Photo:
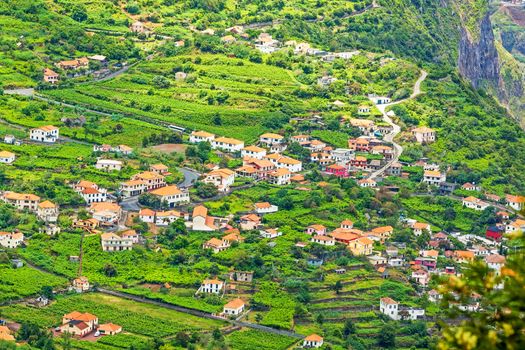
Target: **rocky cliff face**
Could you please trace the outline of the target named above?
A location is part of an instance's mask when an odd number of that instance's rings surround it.
[[[458,67],[461,75],[470,82],[475,89],[483,88],[498,99],[502,105],[506,106],[508,111],[521,125],[525,127],[525,94],[524,87],[525,83],[524,76],[516,68],[516,64],[512,62],[512,57],[500,42],[504,38],[502,34],[496,38],[493,31],[490,15],[487,13],[479,23],[479,31],[474,35],[462,26],[458,54]]]
[[[485,15],[480,24],[479,35],[475,36],[467,31],[465,27],[461,27],[461,36],[459,45],[458,60],[459,71],[462,76],[470,81],[474,88],[481,88],[494,87],[498,92],[499,97],[503,97],[499,94],[501,85],[499,60],[497,50],[495,46],[494,36],[489,15]]]

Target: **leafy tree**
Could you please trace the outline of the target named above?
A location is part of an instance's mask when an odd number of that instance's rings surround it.
[[[113,265],[108,263],[109,264],[105,264],[105,265],[102,270],[103,270],[102,272],[108,277],[113,277],[117,276],[117,270]]]
[[[164,89],[169,87],[171,83],[170,82],[167,78],[163,76],[157,75],[152,80],[152,82],[155,87]]]
[[[343,331],[343,335],[346,337],[355,334],[356,330],[355,326],[352,320],[353,319],[346,319],[344,324]]]
[[[202,182],[197,182],[195,185],[196,192],[199,197],[204,198],[211,198],[217,195],[218,193],[218,189],[212,184],[210,184]]]
[[[463,319],[459,325],[441,322],[443,329],[438,345],[439,350],[452,349],[470,350],[475,349],[483,350],[496,349],[525,349],[525,321],[523,317],[523,305],[525,305],[525,277],[525,264],[523,264],[523,254],[521,250],[513,251],[511,247],[505,264],[500,273],[490,269],[482,260],[476,261],[464,270],[461,277],[452,276],[442,284],[445,306],[453,306],[457,303],[468,303],[473,294],[478,294],[481,299],[481,308],[475,312],[462,311],[455,307],[451,307],[449,316],[454,318],[459,317]],[[523,248],[525,241],[523,233],[519,232],[509,240],[508,246]],[[503,283],[505,288],[496,288]]]
[[[343,288],[342,282],[339,279],[338,282],[337,280],[333,286],[333,289],[336,293],[337,294],[341,293],[340,292]]]
[[[378,345],[385,348],[394,348],[396,343],[395,338],[396,333],[395,330],[394,326],[390,324],[385,324],[381,329],[379,333],[378,340]]]

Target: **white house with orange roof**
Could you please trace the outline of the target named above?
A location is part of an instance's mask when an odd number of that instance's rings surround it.
[[[326,246],[334,246],[335,244],[335,239],[329,236],[323,235],[314,235],[310,240],[311,242]]]
[[[284,139],[284,136],[274,133],[265,133],[259,136],[259,143],[269,146],[282,143]]]
[[[293,173],[300,172],[302,169],[302,162],[293,158],[285,156],[276,153],[274,153],[264,157],[271,162],[279,169],[283,168],[288,170]]]
[[[431,226],[431,225],[427,223],[415,222],[412,225],[413,232],[415,236],[419,236],[425,232],[429,233],[430,234],[432,233]]]
[[[35,212],[38,208],[38,204],[40,203],[40,197],[33,194],[18,193],[9,191],[5,191],[1,197],[4,202],[13,206],[19,210],[27,210]]]
[[[110,202],[95,202],[91,204],[89,210],[92,213],[93,217],[99,221],[101,225],[112,225],[117,224],[120,219],[122,212],[121,206],[116,203]]]
[[[270,184],[279,185],[286,185],[290,184],[291,174],[289,170],[284,168],[280,168],[269,173],[267,179]]]
[[[219,192],[227,192],[234,183],[235,181],[235,172],[229,169],[225,168],[214,170],[208,173],[203,181],[204,183],[213,184],[217,188]]]
[[[120,194],[123,198],[127,198],[140,195],[141,194],[146,191],[146,186],[143,180],[130,180],[121,183],[120,186],[119,190]]]
[[[478,198],[471,196],[464,198],[462,202],[463,206],[467,208],[479,211],[483,211],[484,210],[490,206],[490,204]]]
[[[224,287],[224,282],[221,281],[217,279],[207,279],[202,282],[202,283],[197,292],[198,293],[219,294],[223,291]]]
[[[243,148],[241,151],[241,156],[244,157],[248,157],[261,160],[262,159],[267,155],[267,153],[266,149],[257,146],[251,145],[253,146],[248,146]]]
[[[150,171],[161,175],[166,176],[170,175],[169,168],[169,167],[164,164],[160,163],[158,163],[150,165],[149,170]]]
[[[192,218],[192,231],[214,231],[218,229],[214,223],[214,218],[208,215],[208,209],[201,205],[194,207]]]
[[[522,210],[525,206],[525,196],[510,195],[506,195],[505,198],[506,205],[517,211],[518,211]]]
[[[37,142],[54,143],[59,140],[59,128],[51,125],[48,125],[39,127],[30,130],[30,140],[37,141]]]
[[[260,233],[261,237],[269,239],[273,239],[278,237],[282,235],[282,232],[277,229],[272,228],[268,228],[266,229],[260,230]]]
[[[37,216],[42,220],[46,222],[57,222],[58,218],[59,212],[58,206],[54,203],[48,200],[41,202],[38,205],[37,212]]]
[[[211,133],[203,131],[194,131],[190,134],[189,141],[190,143],[194,143],[207,142],[211,143],[215,138],[215,135]]]
[[[353,227],[354,223],[350,220],[348,219],[346,219],[341,222],[340,227],[342,229],[353,229]]]
[[[365,179],[358,180],[358,184],[360,187],[367,188],[374,188],[377,186],[377,182],[376,181],[372,179],[367,178]]]
[[[435,186],[439,186],[442,183],[446,182],[446,174],[439,171],[433,170],[424,170],[423,182],[429,185]]]
[[[319,348],[323,345],[324,341],[322,337],[316,334],[311,334],[303,339],[303,347],[306,348]]]
[[[159,211],[155,212],[155,222],[154,220],[155,225],[160,226],[167,226],[179,219],[187,219],[187,215],[181,212],[174,210],[167,210],[165,211]]]
[[[95,168],[100,170],[109,171],[119,171],[122,169],[123,163],[122,161],[110,159],[98,159],[95,165]]]
[[[389,238],[393,234],[394,228],[391,226],[380,226],[382,227],[377,227],[372,229],[371,232],[373,232],[375,234],[383,241]]]
[[[74,290],[78,293],[80,293],[88,291],[90,288],[90,284],[88,278],[84,276],[79,276],[81,277],[75,278],[72,282],[72,286]]]
[[[220,137],[213,140],[212,139],[211,145],[212,149],[217,149],[233,153],[242,151],[242,150],[245,146],[244,141],[239,140],[237,139],[224,137]]]
[[[101,324],[97,329],[98,332],[102,335],[114,335],[118,334],[122,332],[122,326],[111,323],[107,323],[105,324]]]
[[[525,220],[521,219],[517,219],[512,222],[507,223],[505,227],[505,233],[507,234],[512,233],[517,231],[521,231],[525,232]]]
[[[218,253],[227,249],[231,246],[229,241],[216,238],[213,237],[207,241],[203,244],[203,249],[211,249],[214,253]]]
[[[253,214],[247,214],[240,217],[240,228],[243,230],[254,230],[260,227],[261,223],[261,219],[258,215],[251,213]]]
[[[235,316],[239,315],[243,312],[244,312],[246,304],[242,299],[238,298],[237,298],[230,301],[226,304],[224,305],[223,310],[223,314],[226,316]]]
[[[8,151],[0,151],[0,163],[7,164],[11,164],[15,161],[16,157],[17,156],[13,153]]]
[[[152,190],[150,193],[154,196],[160,199],[161,203],[165,203],[170,209],[178,205],[185,203],[189,203],[190,199],[189,192],[178,188],[176,185],[169,185]]]
[[[65,333],[69,333],[78,336],[82,337],[94,331],[98,323],[98,317],[92,314],[88,313],[81,313],[77,311],[72,312],[64,315],[62,319],[62,324],[60,327],[61,332]]]
[[[412,134],[418,143],[430,143],[435,142],[436,138],[436,131],[428,127],[424,126],[422,127],[415,128],[412,130]]]
[[[276,212],[278,211],[278,206],[272,204],[268,202],[259,202],[254,204],[254,209],[256,213],[260,214],[264,214]]]
[[[19,246],[23,242],[24,238],[24,237],[23,233],[19,232],[0,232],[0,246],[13,249]]]
[[[145,187],[145,191],[150,191],[154,189],[166,186],[166,183],[165,178],[163,175],[153,172],[149,171],[145,171],[140,173],[133,176],[131,180],[139,180],[143,182]]]
[[[43,72],[43,81],[47,83],[54,84],[58,83],[59,81],[59,74],[52,70],[48,68],[45,68]]]
[[[133,245],[133,241],[130,237],[126,237],[110,232],[101,234],[101,242],[102,250],[106,252],[113,252],[131,250]]]
[[[147,208],[144,208],[139,211],[139,217],[142,222],[149,223],[155,223],[155,219],[156,213],[155,211]]]
[[[306,148],[313,152],[319,152],[323,150],[327,145],[323,142],[315,139],[310,141]]]
[[[84,180],[82,180],[73,186],[73,188],[85,201],[85,202],[89,204],[97,202],[103,202],[107,200],[107,190],[99,187],[98,185],[92,182]]]

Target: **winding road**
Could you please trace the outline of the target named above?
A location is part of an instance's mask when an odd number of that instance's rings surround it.
[[[368,178],[370,179],[374,179],[381,175],[394,163],[398,161],[403,151],[403,147],[394,141],[395,137],[400,133],[401,129],[399,125],[395,124],[391,118],[387,115],[386,110],[387,108],[407,101],[415,98],[421,94],[421,84],[426,78],[428,74],[425,70],[421,70],[420,76],[414,85],[413,89],[413,93],[407,98],[386,104],[376,104],[377,109],[382,113],[384,121],[393,127],[392,131],[384,136],[384,141],[392,143],[394,150],[394,157],[387,163],[381,168],[370,174]]]

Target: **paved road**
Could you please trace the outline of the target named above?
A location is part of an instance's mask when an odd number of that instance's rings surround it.
[[[374,172],[369,175],[369,179],[374,179],[379,176],[383,174],[393,163],[398,162],[399,158],[403,151],[403,147],[394,141],[395,137],[400,133],[401,129],[399,125],[395,124],[391,118],[387,115],[386,110],[388,107],[402,103],[415,98],[421,94],[421,84],[426,78],[428,74],[426,71],[422,70],[420,76],[414,85],[413,92],[410,97],[402,100],[397,101],[387,104],[381,104],[376,106],[383,116],[383,120],[387,123],[393,127],[392,131],[384,136],[384,140],[393,144],[394,150],[394,156],[392,160],[387,163],[381,168]]]
[[[129,299],[137,302],[155,305],[163,308],[170,309],[199,317],[224,321],[237,326],[255,329],[268,333],[280,335],[283,335],[300,339],[304,338],[303,335],[290,331],[277,329],[252,323],[226,319],[207,313],[197,310],[187,308],[150,299],[117,291],[110,290],[102,288],[97,288],[97,291],[101,293],[119,297]]]
[[[201,175],[200,173],[195,170],[186,167],[182,167],[180,168],[176,168],[183,174],[184,178],[183,181],[178,184],[178,187],[183,188],[187,188],[192,186],[197,180]]]

